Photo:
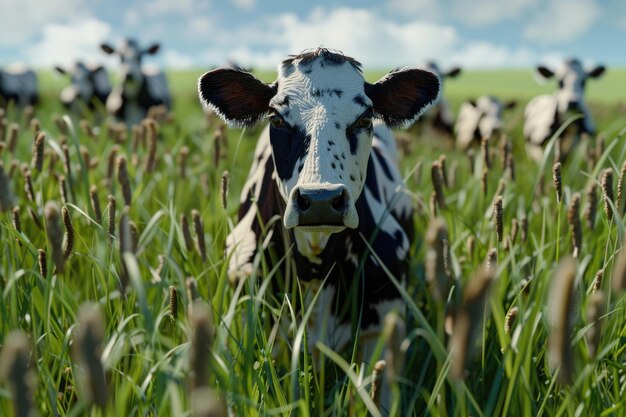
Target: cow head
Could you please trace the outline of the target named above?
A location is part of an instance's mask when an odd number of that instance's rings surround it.
[[[92,71],[83,63],[79,61],[75,63],[74,67],[70,70],[58,66],[54,68],[61,74],[70,76],[71,85],[65,89],[63,91],[61,98],[62,102],[67,105],[71,104],[74,100],[79,99],[86,103],[90,101],[94,95],[94,86],[91,78],[92,76]],[[101,70],[102,67],[98,67],[95,71]]]
[[[250,125],[266,116],[269,120],[269,133],[278,187],[286,205],[283,221],[285,227],[327,234],[358,226],[359,221],[355,205],[364,187],[373,134],[373,119],[380,118],[392,127],[412,123],[439,95],[439,80],[432,73],[417,69],[394,70],[374,84],[365,82],[358,62],[341,54],[318,48],[287,59],[279,66],[277,81],[267,85],[248,73],[235,69],[217,69],[204,74],[199,80],[199,95],[204,106],[211,108],[231,125]]]
[[[544,78],[556,78],[559,88],[556,94],[559,112],[564,113],[568,111],[585,111],[584,104],[584,89],[587,78],[596,78],[603,74],[605,70],[605,66],[598,66],[590,71],[586,71],[578,59],[568,59],[562,63],[560,67],[555,71],[543,66],[537,66],[537,73]]]
[[[469,104],[475,107],[478,111],[480,116],[477,128],[479,133],[479,138],[490,138],[501,131],[503,127],[502,116],[503,110],[512,109],[517,105],[515,100],[504,102],[493,96],[481,96],[475,101],[469,101]]]
[[[462,71],[460,67],[454,67],[445,72],[442,71],[436,62],[432,61],[427,61],[422,68],[427,71],[431,72],[439,78],[442,84],[445,78],[454,78],[458,76]]]
[[[123,43],[117,50],[105,43],[101,44],[101,49],[108,54],[116,54],[120,56],[121,62],[121,67],[119,73],[119,77],[122,81],[124,93],[129,97],[135,97],[138,93],[143,81],[143,74],[141,68],[142,59],[146,54],[153,55],[159,51],[160,45],[156,43],[147,48],[141,48],[135,40],[131,39],[127,39]]]

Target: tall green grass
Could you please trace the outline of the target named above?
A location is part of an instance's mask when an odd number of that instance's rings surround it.
[[[313,351],[307,351],[306,318],[314,312],[303,300],[306,287],[258,255],[252,275],[237,282],[229,279],[223,244],[236,219],[238,196],[252,160],[257,131],[227,130],[228,146],[216,165],[214,131],[220,123],[202,113],[195,92],[196,71],[171,75],[175,106],[172,121],[160,123],[156,170],[150,173],[144,169],[149,150],[141,142],[135,150],[132,137],[114,144],[104,122],[93,139],[86,135],[75,116],[69,116],[70,131],[62,134],[53,120],[63,113],[57,101],[59,80],[43,78],[43,104],[35,113],[46,135],[46,155],[42,173],[31,167],[34,134],[20,112],[9,110],[7,120],[21,125],[16,149],[0,153],[21,220],[21,232],[14,230],[10,208],[0,212],[0,343],[3,353],[14,330],[28,335],[28,368],[32,372],[32,404],[42,416],[113,416],[190,415],[199,398],[226,405],[233,416],[367,415],[372,357],[363,362],[349,352],[335,352],[319,343]],[[572,384],[562,384],[548,357],[548,340],[551,333],[550,305],[556,301],[550,291],[559,262],[573,252],[566,210],[575,192],[581,192],[584,209],[588,185],[599,182],[602,169],[613,168],[616,181],[625,158],[624,131],[626,120],[615,95],[594,92],[590,82],[590,98],[601,104],[592,108],[605,144],[592,164],[587,151],[596,147],[596,137],[585,141],[562,167],[563,202],[557,205],[553,188],[551,152],[540,165],[525,158],[521,133],[521,105],[505,118],[515,157],[515,179],[510,179],[497,156],[497,140],[493,143],[494,163],[487,175],[487,194],[480,188],[483,164],[478,151],[473,161],[454,150],[446,138],[412,130],[411,150],[399,162],[417,209],[414,221],[417,239],[411,250],[409,287],[402,293],[406,306],[406,365],[395,393],[402,393],[397,416],[549,416],[622,415],[626,408],[624,390],[626,315],[622,295],[611,287],[611,279],[624,237],[624,205],[613,203],[614,217],[609,221],[599,197],[592,231],[583,220],[583,248],[577,260],[571,345],[574,352]],[[425,234],[432,220],[427,206],[433,187],[427,167],[444,152],[448,168],[458,163],[454,183],[444,190],[447,208],[438,210],[449,233],[450,268],[456,279],[451,298],[459,298],[492,247],[497,251],[497,273],[461,380],[452,378],[443,304],[432,297],[424,278]],[[104,320],[103,342],[94,348],[103,365],[108,393],[104,409],[92,404],[87,368],[75,349],[84,326],[78,310],[85,303],[95,303]],[[50,201],[61,202],[57,176],[64,175],[70,189],[67,206],[75,231],[73,251],[60,273],[53,268],[50,238],[34,219],[45,226],[44,205]],[[483,92],[527,99],[529,91],[505,82],[512,74],[481,74],[482,84],[470,73],[447,84],[454,101]],[[120,224],[124,203],[116,169],[111,180],[106,178],[108,159],[114,145],[127,158],[132,198],[127,214],[139,232],[133,249],[120,250]],[[608,295],[597,355],[591,358],[585,337],[591,325],[584,320],[594,277],[603,268],[602,290]],[[497,238],[491,212],[499,179],[506,180],[503,196],[504,236],[510,235],[513,219],[529,221],[526,241],[519,236],[507,249]],[[193,209],[200,213],[208,255],[204,263],[195,247],[186,246],[179,218],[183,214],[190,218]],[[195,280],[200,302],[209,308],[212,324],[194,317],[186,280]],[[0,415],[14,415],[12,378],[4,378],[0,384]],[[27,200],[21,168],[26,163],[32,174],[36,200]],[[227,209],[220,203],[220,181],[224,169],[231,173]],[[107,195],[115,196],[117,204],[112,237],[108,235]],[[103,213],[101,222],[96,221],[88,190],[95,185]],[[170,313],[169,295],[171,286],[177,288],[179,309],[176,320]],[[185,177],[180,174],[179,155],[183,146],[190,148]],[[519,311],[509,333],[504,332],[505,316],[515,306]],[[208,376],[209,391],[197,386],[198,364]],[[38,262],[39,248],[47,253],[48,271],[41,275]],[[208,326],[209,341],[198,342],[199,322]],[[63,142],[69,147],[71,171],[64,169]],[[287,254],[273,254],[277,264],[292,262]],[[198,348],[206,361],[190,361]],[[466,245],[470,236],[476,242],[471,252]],[[275,282],[285,282],[280,292],[274,292]],[[88,168],[83,149],[88,151],[92,167]]]

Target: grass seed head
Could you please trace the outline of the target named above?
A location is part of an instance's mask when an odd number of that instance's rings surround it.
[[[442,170],[441,166],[441,162],[439,160],[433,162],[431,166],[431,176],[433,187],[434,193],[435,191],[436,201],[440,209],[442,209],[446,207],[444,192],[443,193],[444,182]]]
[[[32,166],[38,171],[42,173],[43,167],[44,153],[45,137],[45,133],[41,132],[36,136],[33,148]]]
[[[18,234],[21,233],[21,227],[20,210],[18,206],[17,206],[12,209],[11,214],[12,224],[14,228],[14,229]],[[16,237],[16,242],[19,246],[23,246],[19,237]]]
[[[405,366],[405,353],[402,348],[402,344],[406,333],[404,320],[396,313],[392,312],[386,315],[384,319],[383,335],[385,344],[386,376],[389,384],[393,384],[402,376]]]
[[[99,200],[97,192],[97,188],[95,185],[91,185],[89,193],[91,206],[94,214],[95,219],[97,223],[101,223],[102,221],[102,214]]]
[[[120,155],[117,162],[118,166],[118,181],[121,185],[123,197],[125,202],[125,205],[130,206],[132,198],[129,175],[128,173],[126,155]]]
[[[454,328],[451,336],[449,349],[453,358],[451,372],[452,376],[456,379],[462,379],[465,375],[466,364],[471,350],[475,332],[481,325],[490,290],[491,284],[495,278],[494,274],[487,268],[483,266],[476,273],[467,284],[464,290],[462,303],[454,318]]]
[[[482,174],[481,175],[481,188],[484,196],[487,196],[488,190],[488,170],[483,170]]]
[[[58,176],[59,192],[62,204],[68,204],[67,187],[65,176],[61,175]]]
[[[511,221],[511,229],[510,233],[511,239],[511,244],[514,245],[516,241],[519,230],[519,222],[517,218],[513,218]]]
[[[517,317],[519,310],[518,306],[514,306],[509,309],[509,310],[506,315],[505,320],[504,328],[505,334],[510,334],[511,331],[513,327],[513,325]]]
[[[65,232],[65,244],[63,252],[63,256],[65,261],[66,261],[71,257],[74,245],[75,235],[73,224],[72,226],[70,215],[67,207],[63,206],[62,209],[62,219],[64,224]]]
[[[181,214],[180,219],[180,223],[184,241],[187,252],[192,251],[194,246],[189,223],[187,216],[185,214]]]
[[[29,201],[33,203],[35,202],[35,193],[33,184],[32,179],[31,171],[27,168],[22,170],[22,174],[24,181],[24,189],[26,196],[28,200]]]
[[[372,373],[372,378],[371,376],[372,383],[370,391],[370,397],[374,403],[379,409],[380,406],[380,402],[382,383],[383,385],[382,375],[385,370],[386,366],[386,362],[384,360],[380,360],[375,363]]]
[[[576,259],[580,255],[582,246],[582,227],[580,219],[580,203],[581,197],[579,193],[575,193],[572,197],[570,204],[568,208],[568,222],[570,226],[572,235],[573,255]]]
[[[106,209],[107,214],[108,212],[107,221],[108,225],[107,228],[107,232],[109,239],[109,243],[111,243],[114,236],[115,225],[116,207],[116,200],[114,196],[110,195],[108,197],[108,203]]]
[[[592,293],[596,293],[597,292],[601,289],[604,272],[604,269],[599,269],[596,273],[592,282],[591,289],[592,289]]]
[[[499,195],[494,199],[493,210],[493,216],[495,225],[497,240],[498,242],[502,242],[503,238],[503,199],[501,195]]]
[[[192,219],[196,236],[197,249],[200,256],[203,262],[206,261],[207,257],[206,246],[204,232],[204,228],[202,220],[199,211],[194,209],[192,212]]]
[[[443,155],[440,155],[438,159],[441,170],[441,175],[444,188],[449,186],[447,169],[446,160],[446,156],[442,154]]]
[[[555,189],[556,195],[556,200],[559,205],[562,200],[562,184],[561,163],[556,161],[552,168],[553,180],[553,184]]]
[[[506,165],[506,171],[510,180],[515,182],[515,165],[513,156],[510,152],[507,156]]]
[[[618,179],[617,192],[617,201],[616,205],[619,213],[624,214],[626,211],[626,201],[624,201],[624,191],[623,189],[625,184],[626,174],[626,161],[624,161],[622,165],[620,170],[620,174]]]
[[[608,169],[603,170],[601,178],[601,184],[603,196],[604,204],[604,208],[605,214],[609,220],[612,220],[613,214],[611,207],[611,202],[614,202],[613,181],[613,170],[610,168],[606,168]]]
[[[7,211],[11,209],[14,205],[14,198],[12,192],[11,193],[10,179],[5,171],[3,162],[0,159],[0,211]]]
[[[222,174],[221,179],[221,184],[220,197],[223,208],[226,209],[227,207],[228,192],[230,179],[230,175],[228,171],[224,171]]]
[[[106,405],[108,394],[106,378],[101,358],[102,346],[104,340],[105,330],[104,323],[100,309],[96,304],[87,303],[80,306],[78,316],[78,324],[76,330],[74,347],[76,355],[82,366],[85,371],[85,392],[90,402],[99,407],[104,408]]]
[[[597,198],[597,185],[594,183],[592,183],[587,190],[587,201],[584,212],[584,216],[586,220],[587,226],[590,230],[593,230],[595,222],[596,212],[596,208],[598,203]]]
[[[193,304],[190,319],[192,329],[192,336],[190,354],[190,365],[192,376],[192,385],[193,389],[207,386],[209,378],[209,359],[213,342],[213,323],[212,314],[208,306],[202,300],[196,300]]]
[[[170,314],[173,320],[176,320],[178,316],[178,293],[176,287],[170,285],[169,290],[169,300]]]
[[[574,353],[572,347],[572,334],[575,303],[575,295],[576,263],[573,257],[565,257],[560,263],[555,273],[551,287],[548,308],[551,329],[548,340],[548,345],[551,365],[554,371],[558,371],[558,381],[564,384],[571,384],[574,373]]]
[[[64,161],[65,174],[69,177],[71,177],[72,170],[71,168],[70,149],[67,144],[63,144],[61,147],[63,152],[64,157]]]
[[[528,221],[526,215],[522,215],[521,220],[521,238],[522,242],[526,242],[527,241],[528,233]]]
[[[16,123],[12,123],[9,128],[8,134],[7,137],[7,146],[8,150],[12,153],[14,153],[17,145],[17,141],[19,136],[19,130],[20,132],[19,125]]]
[[[63,247],[63,233],[60,224],[60,212],[58,204],[53,201],[48,201],[45,205],[44,210],[46,233],[49,243],[49,247],[52,254],[52,259],[56,268],[59,273],[63,271],[64,262],[65,262]]]
[[[489,138],[486,137],[481,139],[481,153],[483,160],[484,167],[487,171],[491,168],[491,164],[489,146]]]
[[[188,155],[189,157],[189,148],[186,146],[182,146],[179,152],[179,176],[182,178],[186,178]]]
[[[451,284],[451,280],[450,271],[446,264],[446,257],[445,253],[446,249],[445,244],[448,240],[448,231],[444,220],[439,218],[434,218],[430,223],[426,236],[427,250],[425,260],[425,268],[426,280],[433,298],[438,302],[442,302],[446,300]]]
[[[602,332],[603,317],[606,311],[607,305],[606,295],[601,291],[597,291],[591,295],[588,301],[586,309],[586,322],[591,325],[585,334],[585,337],[591,358],[595,358],[600,344]]]
[[[15,417],[27,417],[32,415],[33,401],[35,394],[36,385],[35,380],[35,373],[33,370],[29,359],[31,355],[31,345],[28,336],[21,331],[13,331],[6,336],[0,355],[0,380],[7,381],[11,388],[13,403],[13,412]]]
[[[38,249],[38,261],[39,271],[42,278],[46,278],[47,276],[47,262],[46,253],[43,249]]]

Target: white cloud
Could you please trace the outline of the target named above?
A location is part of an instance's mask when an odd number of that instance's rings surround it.
[[[534,52],[527,48],[522,48],[514,50],[501,45],[495,45],[488,42],[471,42],[461,48],[455,57],[463,66],[477,68],[510,67],[508,68],[524,67],[536,61],[537,56]]]
[[[162,60],[164,64],[167,68],[180,69],[186,69],[194,67],[194,59],[190,56],[171,49],[169,49],[163,52]]]
[[[537,54],[528,48],[515,49],[485,41],[466,42],[452,26],[423,21],[416,19],[401,23],[371,10],[342,8],[330,10],[317,8],[308,18],[302,19],[293,14],[287,13],[273,17],[270,24],[224,32],[218,37],[214,38],[212,46],[201,55],[210,65],[221,65],[230,60],[245,66],[252,66],[270,69],[276,67],[287,55],[298,53],[305,49],[321,46],[339,50],[363,63],[365,69],[390,69],[394,67],[407,65],[411,66],[420,65],[427,59],[434,59],[444,66],[459,64],[468,67],[495,67],[499,66],[518,67],[532,65],[537,61]]]
[[[525,28],[523,34],[526,39],[533,41],[552,44],[569,42],[574,40],[587,32],[601,16],[602,12],[599,5],[593,0],[551,0],[546,8],[538,12]]]
[[[363,9],[338,8],[330,11],[315,9],[307,19],[301,20],[296,15],[288,13],[273,17],[271,22],[255,28],[247,28],[237,33],[226,33],[219,39],[224,41],[223,47],[231,46],[231,57],[245,64],[261,65],[279,56],[283,58],[290,54],[298,53],[303,50],[320,46],[336,49],[354,57],[368,67],[386,68],[401,65],[414,65],[429,57],[443,57],[458,41],[458,36],[453,27],[418,21],[398,23],[380,17],[376,12]],[[274,61],[272,66],[278,65],[278,61]],[[245,60],[254,60],[254,62],[242,62]]]
[[[504,1],[482,0],[474,0],[470,1],[464,0],[453,0],[449,9],[456,20],[470,26],[480,26],[498,23],[503,21],[519,19],[530,8],[538,3],[538,0],[510,0]]]
[[[85,0],[0,0],[0,26],[1,30],[0,41],[0,46],[6,45],[10,46],[27,41],[39,34],[43,25],[53,22],[62,23],[66,23],[72,20],[83,18],[87,15]]]
[[[97,19],[90,18],[71,24],[58,24],[54,23],[44,26],[42,30],[42,39],[26,49],[24,53],[31,64],[38,67],[51,67],[58,64],[63,65],[71,65],[78,59],[88,63],[112,63],[100,49],[99,44],[111,35],[112,29],[110,25]]]

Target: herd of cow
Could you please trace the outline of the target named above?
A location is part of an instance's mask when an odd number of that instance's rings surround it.
[[[108,113],[118,120],[126,122],[129,126],[137,123],[145,117],[149,109],[154,106],[163,106],[168,110],[171,105],[171,98],[165,74],[160,70],[142,65],[142,60],[145,55],[152,55],[158,52],[160,44],[154,44],[147,48],[142,48],[134,39],[127,39],[116,49],[105,43],[101,44],[102,51],[107,54],[119,56],[121,64],[118,70],[119,84],[112,87],[107,69],[102,66],[91,66],[79,61],[70,68],[55,67],[56,71],[70,78],[70,85],[63,89],[59,99],[68,110],[79,114],[87,109],[92,111],[99,105],[104,104]],[[18,106],[35,105],[39,102],[37,75],[32,69],[20,67],[0,69],[0,107],[11,102]]]
[[[55,67],[56,72],[70,77],[70,85],[61,91],[60,100],[69,111],[80,113],[86,109],[92,111],[99,105],[105,105],[107,112],[119,120],[131,125],[140,121],[152,106],[163,106],[168,110],[171,106],[171,98],[165,74],[156,68],[142,66],[142,57],[147,54],[152,55],[159,51],[159,43],[144,49],[133,39],[126,39],[117,50],[104,42],[100,48],[107,54],[120,56],[121,65],[118,71],[120,83],[113,87],[107,69],[100,65],[90,66],[78,60],[71,68]],[[552,94],[538,96],[528,103],[524,113],[525,121],[523,130],[528,154],[536,160],[541,159],[545,143],[571,114],[578,113],[583,117],[573,124],[576,134],[569,136],[568,141],[562,141],[561,158],[567,155],[569,150],[578,140],[581,133],[594,134],[595,126],[584,100],[585,80],[599,77],[606,69],[601,65],[587,72],[578,59],[570,59],[563,62],[560,68],[554,71],[544,66],[537,66],[537,75],[546,79],[556,78],[559,88]],[[422,117],[417,123],[430,125],[436,130],[455,137],[457,148],[463,150],[484,138],[491,138],[503,128],[502,111],[516,106],[515,100],[504,103],[494,96],[487,95],[462,103],[456,122],[448,103],[442,95]],[[0,106],[13,102],[18,106],[35,105],[38,101],[37,75],[33,70],[23,67],[0,69]],[[456,77],[463,71],[457,66],[444,73],[435,62],[429,61],[421,68],[436,75],[442,86],[445,79]]]
[[[318,47],[289,57],[280,64],[276,81],[267,85],[243,69],[232,66],[211,70],[199,78],[198,89],[201,103],[231,125],[250,126],[262,119],[270,120],[257,143],[253,164],[242,190],[238,222],[226,239],[230,276],[250,275],[258,263],[260,255],[293,253],[298,278],[306,289],[305,299],[319,298],[313,320],[308,325],[310,350],[320,340],[338,350],[352,340],[357,331],[362,358],[374,352],[385,316],[392,311],[402,311],[402,290],[410,276],[407,257],[414,238],[413,205],[397,166],[397,151],[392,128],[410,125],[422,115],[447,134],[455,132],[460,148],[469,146],[473,141],[491,137],[502,127],[501,112],[515,105],[487,96],[462,104],[456,123],[444,99],[440,97],[443,79],[460,74],[458,67],[443,74],[434,63],[423,69],[407,68],[392,71],[375,83],[365,82],[359,62],[338,52]],[[121,84],[111,89],[105,69],[78,64],[72,69],[58,69],[72,76],[72,85],[62,91],[61,100],[70,108],[80,99],[86,106],[98,101],[105,102],[109,113],[130,124],[140,120],[152,105],[171,105],[165,76],[160,72],[148,72],[141,67],[142,55],[157,53],[158,44],[142,50],[135,41],[128,40],[118,50],[104,44],[102,50],[121,57]],[[587,72],[578,60],[570,59],[554,72],[544,67],[537,68],[540,75],[557,79],[559,87],[555,93],[538,97],[529,102],[525,111],[524,133],[530,150],[540,149],[572,111],[582,113],[583,117],[573,125],[575,135],[594,132],[594,125],[583,99],[585,80],[603,74],[603,66]],[[35,74],[31,72],[0,74],[0,94],[4,100],[14,100],[21,105],[36,103]]]

